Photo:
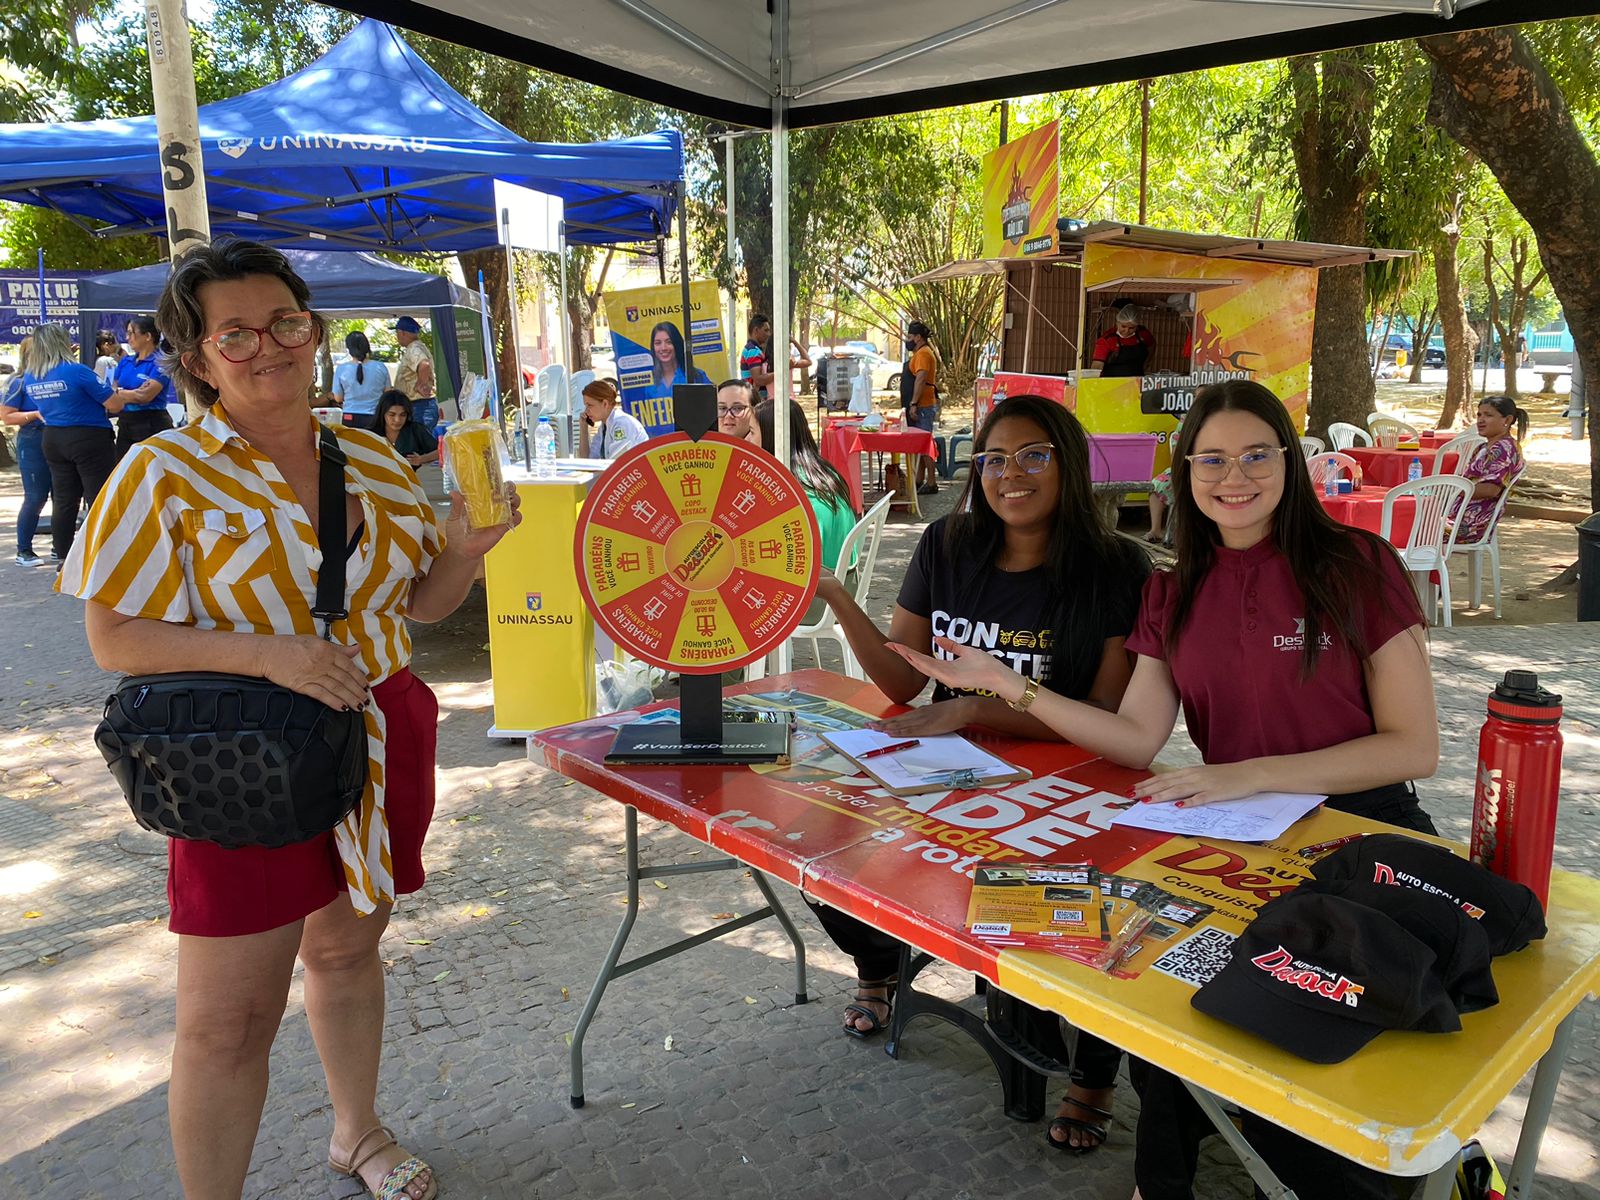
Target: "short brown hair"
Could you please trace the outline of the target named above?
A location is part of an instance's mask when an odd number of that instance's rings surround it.
[[[163,334],[160,345],[161,365],[185,396],[208,408],[219,399],[215,388],[191,370],[185,360],[199,353],[206,321],[198,293],[206,283],[235,280],[260,275],[282,280],[300,309],[310,311],[310,289],[281,252],[264,244],[225,235],[208,244],[191,247],[177,257],[158,304],[156,321]],[[318,344],[327,336],[324,318],[312,312]]]

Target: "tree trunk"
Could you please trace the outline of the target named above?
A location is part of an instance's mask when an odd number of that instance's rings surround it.
[[[1288,60],[1295,105],[1294,150],[1307,219],[1307,240],[1355,245],[1367,241],[1365,202],[1373,184],[1369,154],[1375,86],[1368,49],[1362,48]],[[1367,357],[1365,267],[1348,265],[1319,272],[1311,370],[1312,386],[1308,430],[1325,438],[1328,425],[1339,420],[1365,427],[1365,417],[1374,407],[1375,387]]]
[[[478,250],[458,254],[464,277],[474,287],[480,270],[484,278],[484,288],[490,307],[490,323],[495,343],[494,352],[499,390],[502,397],[519,394],[516,361],[511,342],[505,254],[501,249]]]
[[[1600,167],[1554,81],[1513,29],[1495,28],[1421,39],[1419,46],[1435,65],[1428,118],[1486,163],[1537,239],[1540,256],[1566,316],[1587,378],[1600,378],[1600,260],[1593,248],[1600,245]],[[1588,405],[1592,506],[1600,510],[1600,404]]]
[[[1473,338],[1461,294],[1458,258],[1460,234],[1458,219],[1454,216],[1442,230],[1434,246],[1434,257],[1439,316],[1445,348],[1447,375],[1444,403],[1439,423],[1439,428],[1453,428],[1459,413],[1470,409]]]

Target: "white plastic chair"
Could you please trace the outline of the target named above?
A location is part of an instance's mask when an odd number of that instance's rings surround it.
[[[1334,451],[1345,451],[1357,445],[1373,446],[1373,439],[1367,431],[1356,425],[1344,422],[1333,422],[1327,427]]]
[[[1394,419],[1390,415],[1377,410],[1374,410],[1368,414],[1365,420],[1365,424],[1369,429],[1373,420],[1384,419]]]
[[[1304,457],[1309,460],[1313,455],[1322,453],[1326,451],[1326,445],[1322,439],[1311,435],[1301,435],[1299,439]]]
[[[1501,619],[1501,593],[1500,564],[1497,539],[1498,525],[1513,488],[1523,472],[1519,471],[1507,479],[1494,508],[1483,535],[1478,541],[1470,543],[1455,542],[1450,555],[1463,554],[1469,559],[1468,569],[1472,583],[1472,608],[1480,608],[1482,603],[1482,568],[1485,557],[1489,560],[1494,601],[1494,617]]]
[[[1342,475],[1354,481],[1361,477],[1361,469],[1358,461],[1346,454],[1336,451],[1328,451],[1310,455],[1306,461],[1307,469],[1315,488],[1320,492],[1330,474],[1336,479]]]
[[[1446,458],[1453,454],[1458,458],[1452,473],[1462,474],[1481,448],[1488,444],[1486,439],[1472,432],[1456,436],[1438,447],[1429,474],[1435,475],[1447,473],[1442,469]]]
[[[1406,496],[1415,499],[1416,513],[1405,545],[1396,547],[1407,569],[1412,575],[1419,599],[1431,625],[1437,623],[1442,603],[1442,623],[1447,628],[1452,626],[1450,581],[1447,567],[1455,538],[1455,528],[1448,518],[1472,495],[1473,482],[1460,475],[1448,474],[1427,477],[1390,488],[1384,498],[1380,529],[1381,537],[1391,541],[1395,503]],[[1437,585],[1430,580],[1435,574]]]
[[[1384,435],[1388,431],[1393,431],[1399,439],[1415,439],[1419,437],[1419,429],[1397,418],[1374,414],[1369,420],[1368,429],[1375,442],[1381,443]]]
[[[841,546],[838,562],[828,565],[842,582],[855,570],[854,601],[865,611],[883,530],[893,496],[885,495],[874,504],[852,529]],[[837,642],[841,650],[844,674],[861,678],[861,669],[831,609],[825,609],[817,623],[798,626],[790,637],[809,640],[818,668],[822,665],[820,642],[825,639]]]

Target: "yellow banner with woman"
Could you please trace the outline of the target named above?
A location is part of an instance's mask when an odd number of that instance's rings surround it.
[[[695,281],[690,284],[690,311],[685,322],[681,286],[676,284],[614,292],[605,297],[605,310],[610,330],[623,406],[653,436],[673,431],[672,389],[674,384],[690,382],[715,383],[730,376],[728,346],[723,330],[720,292],[715,281]],[[686,371],[687,351],[692,346],[694,371]]]

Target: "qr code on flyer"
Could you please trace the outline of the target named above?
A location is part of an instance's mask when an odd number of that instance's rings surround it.
[[[1210,981],[1230,960],[1236,936],[1222,929],[1208,926],[1200,929],[1180,943],[1167,950],[1151,964],[1155,969],[1192,986],[1199,987]]]

